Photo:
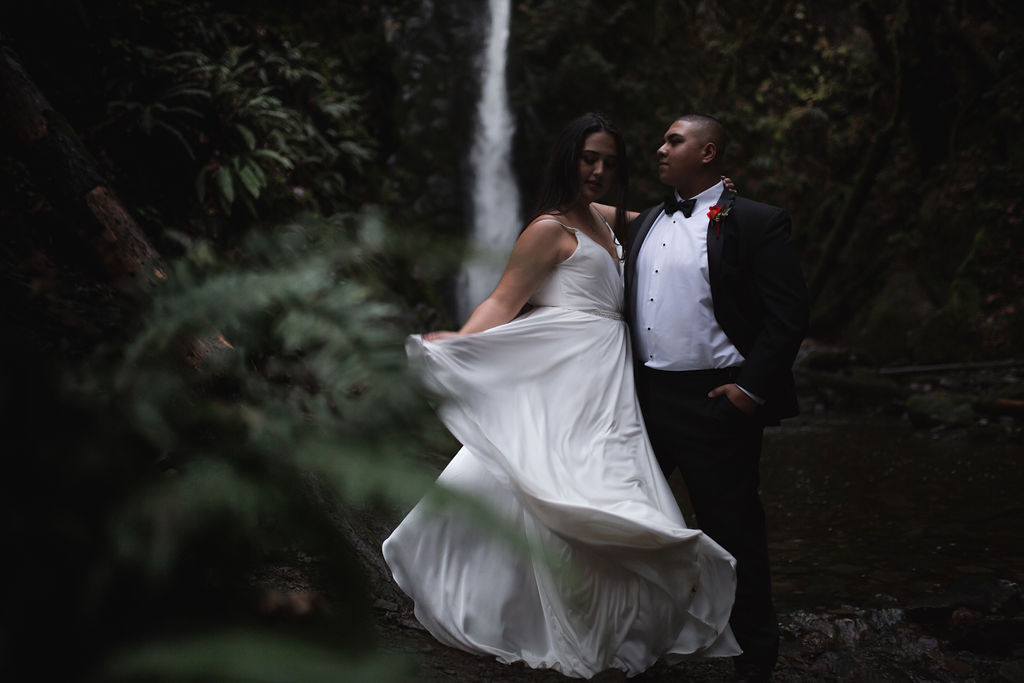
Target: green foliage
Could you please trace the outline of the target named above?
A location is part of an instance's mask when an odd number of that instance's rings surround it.
[[[379,219],[354,220],[355,228],[309,216],[269,232],[253,233],[228,263],[202,242],[193,243],[154,299],[137,332],[108,347],[74,373],[71,381],[48,382],[49,373],[31,362],[2,389],[3,407],[20,424],[12,436],[19,456],[2,489],[10,552],[19,560],[4,588],[10,614],[23,615],[3,670],[57,680],[99,667],[118,680],[296,680],[299,671],[303,680],[397,680],[408,673],[403,663],[364,652],[371,634],[369,596],[364,570],[333,518],[339,510],[386,501],[407,508],[427,490],[434,476],[414,464],[413,456],[446,438],[425,402],[409,383],[401,340],[412,322],[380,289],[375,274],[363,264],[385,256]],[[261,586],[251,578],[263,564],[284,561],[297,551],[315,558],[318,588],[328,595],[332,607],[298,623],[258,616]],[[39,662],[51,636],[71,644],[59,660]],[[31,426],[39,416],[60,426],[59,431],[35,431]],[[56,632],[49,618],[61,614]]]
[[[756,5],[730,0],[658,3],[530,0],[516,4],[512,19],[512,100],[520,121],[516,146],[527,205],[552,140],[564,123],[585,110],[604,110],[623,128],[630,154],[631,206],[634,210],[657,202],[667,190],[657,182],[651,158],[663,132],[674,116],[691,110],[719,117],[732,133],[726,167],[744,196],[785,207],[793,216],[794,236],[808,275],[822,272],[811,333],[855,338],[864,307],[888,290],[892,264],[907,264],[925,283],[936,309],[974,289],[984,293],[986,313],[960,315],[964,337],[983,336],[985,345],[958,346],[963,357],[1011,355],[1020,338],[1006,313],[1024,304],[1020,280],[998,250],[960,265],[983,230],[983,245],[1017,245],[1015,213],[1018,192],[1008,189],[1020,176],[1020,141],[1024,123],[1019,106],[1024,80],[1005,60],[1024,51],[1022,16],[1001,1],[974,7],[947,0],[929,4],[919,0],[809,3],[802,0],[774,0]],[[947,206],[968,207],[953,221]]]
[[[703,111],[723,118],[733,134],[726,168],[745,196],[787,207],[794,219],[794,236],[808,274],[824,273],[815,310],[815,335],[847,335],[844,325],[886,288],[884,263],[905,262],[920,276],[937,307],[951,298],[948,283],[982,274],[974,267],[957,279],[961,250],[970,249],[978,220],[935,245],[926,203],[955,195],[958,206],[976,199],[960,177],[966,173],[1017,175],[1024,153],[1019,60],[1024,44],[1020,12],[1003,0],[980,5],[914,0],[809,3],[803,0],[669,2],[524,0],[513,5],[508,76],[516,122],[514,149],[524,206],[529,209],[551,142],[564,123],[585,110],[603,110],[623,127],[630,151],[631,209],[651,205],[664,194],[650,160],[669,119],[681,111]],[[179,3],[163,0],[81,3],[77,12],[53,11],[53,0],[5,6],[15,44],[44,90],[107,165],[119,194],[153,236],[170,226],[192,235],[236,239],[260,219],[277,219],[308,208],[330,214],[375,202],[387,204],[412,231],[456,240],[464,231],[466,163],[475,114],[483,5],[463,0],[448,3],[327,1],[314,3]],[[973,285],[983,292],[1009,292],[985,308],[1000,321],[1021,305],[1021,290],[1012,268],[1001,266]],[[987,244],[1015,245],[1013,211],[986,210]],[[986,199],[1010,208],[1019,193],[1007,182]],[[432,280],[434,292],[450,289],[454,260]],[[880,139],[881,164],[864,163]],[[17,18],[38,14],[35,27]]]
[[[464,216],[466,155],[472,140],[478,83],[476,61],[483,43],[480,25],[487,4],[470,2],[424,3],[417,0],[398,0],[380,4],[388,50],[386,65],[378,65],[376,96],[387,108],[387,125],[380,130],[382,159],[387,159],[385,199],[403,212],[402,216],[415,231],[449,239],[453,243],[464,236],[467,223]],[[453,263],[446,275],[458,272],[458,263]]]
[[[311,647],[305,642],[272,637],[262,633],[242,631],[186,640],[163,642],[143,647],[112,662],[106,673],[112,680],[191,680],[244,681],[251,683],[273,683],[283,681],[302,681],[306,683],[384,683],[409,680],[412,672],[403,658],[387,657],[360,658],[341,655],[326,648]]]
[[[407,467],[402,458],[423,448],[412,439],[432,423],[420,398],[407,381],[401,341],[410,324],[395,305],[386,302],[366,281],[361,261],[376,250],[366,230],[351,241],[339,225],[309,217],[278,229],[275,235],[254,234],[246,243],[244,262],[203,267],[195,265],[208,259],[200,253],[176,266],[169,286],[157,296],[143,331],[125,349],[123,362],[115,377],[115,389],[137,397],[130,403],[134,421],[148,440],[178,463],[222,455],[224,446],[230,444],[230,463],[260,464],[260,469],[287,466],[323,474],[348,503],[363,503],[380,492],[406,504],[420,495],[424,481],[406,475],[388,483],[391,476]],[[182,352],[195,339],[203,340],[193,352],[199,367],[194,373],[171,372]],[[222,468],[205,471],[202,480],[223,475]],[[373,476],[347,478],[351,471]],[[183,405],[181,396],[194,397]],[[239,503],[249,500],[243,491]]]
[[[659,4],[584,2],[567,4],[540,0],[519,4],[513,18],[513,42],[522,71],[514,90],[516,109],[543,113],[536,140],[532,126],[523,133],[535,165],[539,165],[560,125],[585,109],[606,111],[623,127],[629,147],[634,209],[659,201],[665,190],[657,183],[651,159],[660,137],[674,116],[693,111],[716,115],[728,125],[733,137],[728,159],[728,172],[741,180],[742,193],[786,206],[799,216],[812,213],[822,191],[842,191],[852,166],[833,177],[834,160],[859,151],[874,113],[864,95],[879,88],[879,68],[867,35],[856,32],[855,9],[835,7],[810,9],[802,2],[771,2],[755,7],[733,2]]]
[[[149,77],[169,83],[148,102],[117,100],[109,102],[114,122],[135,127],[144,135],[164,134],[200,165],[195,178],[196,200],[210,210],[217,209],[228,216],[239,205],[255,216],[268,212],[268,204],[291,200],[333,211],[343,204],[348,189],[346,177],[361,173],[371,156],[370,145],[358,121],[359,99],[348,93],[341,77],[331,73],[337,66],[336,60],[324,60],[315,45],[306,43],[294,46],[285,41],[272,47],[228,46],[218,55],[192,49],[165,54],[148,47],[125,44],[125,49],[134,53],[135,61],[146,61]]]

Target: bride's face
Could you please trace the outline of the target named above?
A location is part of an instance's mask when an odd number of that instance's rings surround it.
[[[585,138],[579,164],[581,199],[587,202],[597,201],[609,190],[614,180],[617,166],[616,144],[613,136],[603,130],[591,134]]]

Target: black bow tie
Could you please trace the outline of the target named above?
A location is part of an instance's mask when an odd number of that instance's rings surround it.
[[[682,211],[684,217],[690,217],[695,206],[696,199],[694,198],[681,201],[677,201],[673,196],[664,201],[663,208],[664,212],[668,215],[672,214],[676,211]]]

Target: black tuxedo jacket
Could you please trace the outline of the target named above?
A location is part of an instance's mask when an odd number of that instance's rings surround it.
[[[707,243],[710,282],[715,316],[726,335],[744,357],[743,368],[734,382],[765,400],[761,415],[766,423],[776,423],[779,419],[796,415],[798,410],[791,366],[807,329],[809,314],[808,296],[798,260],[790,239],[791,219],[783,209],[742,198],[726,189],[717,203],[727,214],[720,224],[708,220]],[[635,350],[636,261],[641,247],[662,207],[658,205],[642,212],[629,226],[625,269],[627,318],[634,333]],[[681,338],[679,344],[691,343],[689,339]]]

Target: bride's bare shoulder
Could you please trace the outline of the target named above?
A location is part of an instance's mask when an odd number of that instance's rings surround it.
[[[537,249],[537,253],[553,250],[557,255],[557,261],[561,261],[568,257],[574,250],[576,246],[576,238],[573,230],[561,220],[561,217],[548,214],[542,214],[533,219],[522,232],[517,242],[517,250],[523,252],[532,252]]]
[[[571,226],[567,225],[562,217],[551,214],[541,214],[534,218],[526,227],[523,231],[523,235],[529,232],[540,235],[544,234],[552,236],[561,235],[572,229]]]

